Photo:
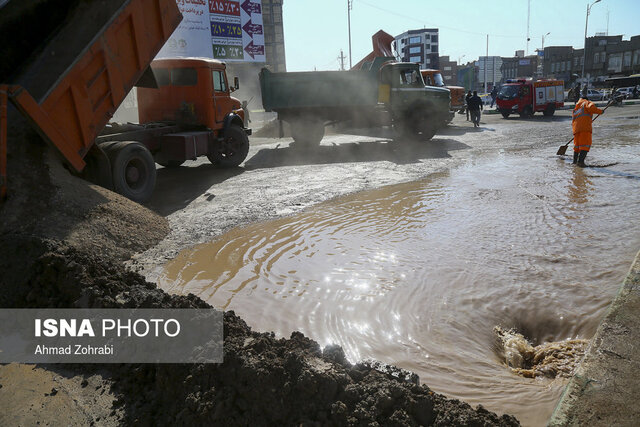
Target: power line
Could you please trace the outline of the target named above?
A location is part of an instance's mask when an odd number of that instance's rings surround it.
[[[387,9],[374,5],[364,0],[359,0],[359,2],[370,7],[381,11],[390,14],[406,19],[414,21],[424,25],[425,24],[436,27],[450,30],[467,34],[480,35],[484,36],[488,33],[475,32],[461,29],[453,27],[445,26],[427,21],[425,20],[406,15]],[[521,38],[521,36],[491,34],[490,34],[488,34],[492,37],[507,38],[512,38],[514,39]]]

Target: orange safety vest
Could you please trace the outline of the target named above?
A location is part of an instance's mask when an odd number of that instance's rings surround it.
[[[576,104],[573,111],[572,124],[573,134],[575,135],[581,132],[592,132],[592,115],[595,113],[600,114],[604,113],[601,109],[597,108],[594,103],[582,97]]]

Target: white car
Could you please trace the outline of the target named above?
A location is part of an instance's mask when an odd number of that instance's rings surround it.
[[[604,96],[603,93],[597,90],[593,89],[588,89],[588,99],[592,101],[599,101],[603,100]]]
[[[631,99],[633,96],[633,91],[634,87],[623,87],[625,88],[620,88],[618,89],[618,93],[622,94],[624,97],[624,99]]]

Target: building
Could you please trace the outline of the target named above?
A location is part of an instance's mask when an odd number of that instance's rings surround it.
[[[264,30],[266,64],[273,72],[286,72],[286,65],[283,25],[283,15],[282,10],[283,4],[283,0],[262,0],[262,14]]]
[[[552,46],[544,48],[544,70],[545,76],[562,79],[571,86],[576,82],[601,85],[606,78],[640,73],[640,36],[636,35],[627,40],[623,40],[621,35],[611,36],[597,35],[586,39],[586,57],[584,53],[585,49],[574,49],[569,46]],[[583,62],[584,64],[584,80],[582,76]]]
[[[459,64],[457,68],[457,85],[464,87],[466,91],[477,89],[476,85],[477,83],[477,78],[478,70],[474,63],[475,62],[470,62],[465,65]]]
[[[537,55],[523,56],[519,56],[517,51],[515,57],[503,57],[502,60],[501,70],[502,76],[502,83],[508,79],[512,79],[520,77],[533,77],[539,74],[538,73],[539,58]]]
[[[440,69],[439,58],[439,50],[438,29],[421,29],[419,30],[410,30],[395,37],[393,45],[398,61],[419,63],[422,69],[430,68],[435,69]]]
[[[458,71],[458,65],[456,61],[451,61],[449,56],[442,56],[438,58],[439,68],[443,77],[444,84],[448,86],[456,86],[458,81],[457,73]]]
[[[494,85],[499,84],[502,80],[502,58],[498,56],[480,56],[478,61],[476,61],[476,65],[478,68],[478,72],[477,90],[486,92],[491,91]]]
[[[554,78],[568,82],[575,78],[573,75],[574,74],[581,69],[581,59],[574,60],[574,49],[570,46],[550,46],[544,48],[544,56],[543,77]]]

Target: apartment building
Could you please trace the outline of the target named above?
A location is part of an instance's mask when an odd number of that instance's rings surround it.
[[[440,69],[439,58],[439,40],[438,29],[426,29],[410,30],[395,37],[393,45],[398,60],[404,62],[412,62],[420,64],[421,69],[430,68]]]

